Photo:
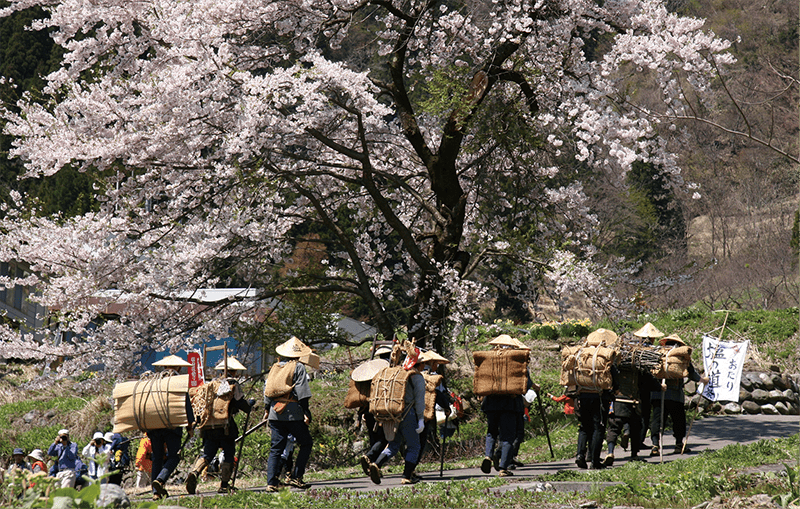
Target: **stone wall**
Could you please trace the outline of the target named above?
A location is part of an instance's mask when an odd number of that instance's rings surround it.
[[[800,381],[800,375],[791,375],[772,372],[743,372],[741,381],[739,402],[713,402],[706,411],[714,413],[738,414],[743,413],[751,414],[786,415],[800,415],[800,390],[798,390],[798,381]]]

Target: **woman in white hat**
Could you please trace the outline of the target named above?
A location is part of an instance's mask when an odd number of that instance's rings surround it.
[[[221,448],[223,455],[220,464],[220,486],[217,493],[228,493],[232,490],[229,484],[233,471],[236,439],[239,435],[239,430],[233,416],[240,411],[249,413],[255,404],[255,400],[245,400],[243,392],[236,377],[247,369],[235,357],[226,357],[227,361],[221,361],[213,368],[218,372],[227,372],[228,376],[225,380],[227,389],[232,395],[228,408],[228,419],[222,424],[201,427],[202,433],[203,450],[186,479],[185,486],[189,494],[194,494],[196,490],[197,480],[202,471],[213,459]],[[224,384],[220,384],[221,391]]]
[[[89,477],[96,479],[103,476],[106,472],[107,462],[107,458],[110,448],[110,444],[106,442],[103,432],[95,432],[92,439],[82,450],[82,457],[85,459]],[[105,455],[103,459],[98,463],[97,455]]]
[[[297,338],[293,337],[276,348],[276,353],[281,358],[272,368],[266,383],[264,400],[271,433],[271,445],[267,467],[268,483],[266,491],[277,492],[279,488],[279,475],[281,464],[281,457],[286,447],[290,435],[294,438],[299,449],[292,471],[284,481],[289,485],[304,489],[310,486],[302,480],[312,450],[313,442],[309,429],[312,416],[309,407],[311,393],[308,374],[303,363],[298,360],[313,353],[312,349]],[[289,370],[290,388],[284,395],[268,397],[269,388],[281,385],[274,378],[280,376]]]

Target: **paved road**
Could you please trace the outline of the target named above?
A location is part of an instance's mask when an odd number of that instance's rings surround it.
[[[709,417],[696,421],[691,428],[689,440],[692,455],[708,450],[717,450],[731,444],[745,444],[764,439],[787,437],[800,432],[800,417],[778,415],[772,416],[759,414]],[[313,488],[337,487],[361,491],[369,491],[396,487],[400,487],[400,476],[402,465],[393,465],[392,473],[386,473],[381,485],[376,485],[366,478],[322,481],[314,481]],[[577,469],[573,460],[564,460],[544,463],[532,464],[517,468],[509,481],[533,481],[537,476],[554,473],[567,469]],[[436,482],[496,476],[496,472],[488,475],[481,472],[479,468],[464,468],[466,469],[445,470],[441,478],[438,472],[420,472],[426,482]],[[663,441],[667,446],[663,457],[665,462],[691,456],[671,454],[675,442],[671,435],[666,435]],[[628,453],[618,448],[616,465],[625,464]],[[565,483],[561,489],[577,489],[570,483]],[[659,457],[647,458],[651,462],[659,462]],[[520,486],[515,482],[516,487]]]
[[[665,435],[664,442],[668,446],[663,457],[665,462],[690,457],[706,450],[717,450],[731,444],[745,444],[764,439],[788,437],[800,431],[800,416],[737,415],[710,417],[695,421],[691,429],[689,443],[692,452],[688,455],[671,454],[674,438]],[[577,468],[572,459],[543,463],[531,464],[515,469],[513,477],[507,477],[508,483],[496,490],[519,489],[539,490],[543,487],[536,477]],[[385,469],[385,476],[380,485],[375,485],[367,477],[313,482],[312,489],[339,488],[366,492],[406,486],[400,484],[401,463],[394,463]],[[440,482],[494,477],[497,473],[485,474],[478,468],[444,470],[441,478],[438,472],[420,472],[425,482]],[[585,491],[613,483],[588,482],[567,482],[551,483],[548,489],[559,491]],[[614,465],[625,465],[628,453],[617,448],[620,454]],[[169,497],[161,502],[161,507],[169,507],[177,501],[177,497]],[[168,486],[169,491],[177,495],[186,496],[182,487]],[[658,457],[648,458],[650,463],[659,461]],[[255,487],[251,491],[263,491],[264,487]],[[211,496],[216,494],[212,492],[199,495]]]

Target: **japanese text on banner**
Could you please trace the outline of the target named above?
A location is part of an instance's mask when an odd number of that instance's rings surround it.
[[[711,336],[703,335],[703,358],[706,376],[710,379],[708,383],[702,390],[702,395],[712,401],[738,401],[742,370],[749,341],[738,343],[721,341]]]

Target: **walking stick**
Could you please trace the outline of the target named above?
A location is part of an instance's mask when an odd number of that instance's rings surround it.
[[[665,400],[665,394],[666,390],[663,388],[663,384],[666,384],[665,379],[662,379],[661,404],[660,406],[661,410],[660,418],[659,439],[659,453],[660,463],[663,463],[663,438],[664,422]]]
[[[449,415],[445,415],[444,430],[441,434],[442,439],[440,457],[440,478],[443,477],[443,469],[444,459],[446,440],[446,434],[449,417]]]
[[[256,431],[268,423],[268,419],[266,417],[261,421],[252,427],[244,432],[240,436],[236,438],[235,442],[239,442],[243,440],[247,436]]]
[[[242,458],[242,454],[244,442],[244,437],[247,435],[242,435],[242,439],[239,445],[239,449],[237,457],[240,459],[234,462],[234,467],[233,472],[230,483],[230,488],[234,489],[236,479],[238,470],[238,466],[241,462]],[[247,429],[248,424],[252,408],[251,410],[248,410],[245,420],[244,429]]]
[[[551,458],[555,458],[555,457],[549,434],[548,426],[546,416],[541,399],[540,395],[537,395],[538,406],[540,411],[549,448],[551,454]]]

